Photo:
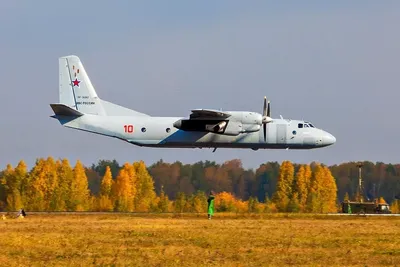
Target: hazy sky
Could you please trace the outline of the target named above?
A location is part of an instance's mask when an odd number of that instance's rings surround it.
[[[201,160],[223,161],[235,158],[242,159],[244,166],[253,168],[266,161],[281,161],[286,159],[301,163],[317,161],[331,165],[355,159],[399,163],[400,44],[400,1],[196,1],[39,1],[0,1],[0,98],[0,169],[23,158],[31,167],[37,157],[66,157],[73,162],[80,158],[86,166],[101,159],[116,159],[121,162],[143,159],[148,165],[161,158],[168,162],[179,160],[185,163],[191,163]],[[58,57],[73,54],[80,57],[99,96],[103,99],[152,115],[167,116],[188,116],[192,108],[214,108],[226,110],[245,110],[261,112],[264,94],[272,101],[272,117],[282,115],[286,118],[309,120],[317,126],[335,135],[337,143],[330,147],[313,150],[299,151],[219,149],[214,153],[210,150],[142,148],[114,139],[65,128],[52,118],[50,103],[58,102]]]

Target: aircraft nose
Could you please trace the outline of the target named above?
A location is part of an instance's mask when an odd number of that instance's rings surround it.
[[[334,144],[336,141],[336,139],[332,134],[325,132],[322,138],[322,142],[324,146],[328,146]]]

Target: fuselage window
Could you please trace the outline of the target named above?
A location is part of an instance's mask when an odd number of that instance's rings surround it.
[[[146,132],[146,128],[144,127],[142,128],[141,129],[141,130],[143,133]]]
[[[296,135],[297,132],[294,130],[292,132],[293,135]]]
[[[299,123],[298,126],[298,128],[303,128],[303,124],[301,123]]]
[[[171,129],[170,128],[166,128],[166,132],[169,133]]]

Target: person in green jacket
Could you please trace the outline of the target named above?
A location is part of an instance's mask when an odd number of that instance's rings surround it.
[[[214,213],[214,197],[215,199],[214,193],[215,192],[211,191],[207,201],[208,203],[208,219],[210,220]]]

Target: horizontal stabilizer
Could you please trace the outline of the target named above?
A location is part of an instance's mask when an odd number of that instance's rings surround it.
[[[66,105],[62,104],[50,104],[50,105],[54,112],[56,116],[71,116],[78,117],[84,115],[84,114]]]

